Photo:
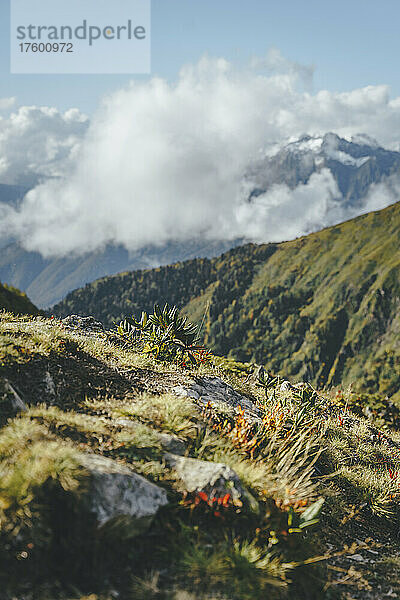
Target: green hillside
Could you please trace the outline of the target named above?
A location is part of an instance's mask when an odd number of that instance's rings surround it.
[[[400,400],[400,202],[385,209],[295,240],[279,244],[247,245],[235,249],[215,259],[198,259],[156,269],[123,274],[102,279],[72,293],[53,310],[56,315],[90,314],[109,324],[142,309],[149,310],[156,301],[180,305],[193,321],[201,322],[205,313],[204,327],[205,342],[215,353],[263,364],[270,370],[297,380],[307,380],[319,386],[344,385],[352,384],[354,389],[388,395]]]
[[[0,310],[4,310],[18,314],[22,314],[39,315],[39,310],[30,301],[26,295],[16,288],[0,283]]]

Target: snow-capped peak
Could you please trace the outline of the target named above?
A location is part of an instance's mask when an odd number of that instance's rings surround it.
[[[356,158],[350,154],[340,149],[341,143],[340,145],[341,140],[337,134],[329,133],[324,136],[323,141],[322,148],[322,152],[327,159],[334,160],[343,164],[344,165],[353,166],[359,168],[363,164],[369,160],[369,156],[360,157]]]
[[[372,138],[365,134],[358,134],[352,137],[350,142],[334,133],[330,132],[322,136],[316,136],[304,135],[294,141],[289,142],[281,151],[282,152],[303,156],[305,160],[310,161],[312,157],[317,166],[321,166],[325,161],[333,160],[344,165],[358,168],[368,161],[373,153],[379,146],[377,142]],[[371,152],[367,151],[370,147]]]
[[[363,146],[368,146],[372,148],[378,148],[379,146],[378,142],[373,138],[366,134],[364,134],[360,133],[362,134],[357,134],[351,137],[351,143]]]
[[[319,153],[321,150],[323,142],[324,137],[312,137],[308,135],[304,135],[299,139],[293,142],[289,143],[286,147],[289,151],[294,152],[308,152]]]

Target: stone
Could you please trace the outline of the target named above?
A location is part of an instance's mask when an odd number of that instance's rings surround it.
[[[0,381],[0,413],[7,417],[13,416],[18,413],[27,411],[28,409],[25,403],[12,385],[7,379],[3,379],[3,382]]]
[[[165,433],[159,433],[160,441],[163,449],[171,453],[178,455],[184,455],[186,450],[186,445],[181,439],[174,435]]]
[[[280,391],[290,391],[294,389],[294,387],[290,382],[286,380],[287,381],[283,381],[280,386]]]
[[[195,493],[204,492],[209,498],[222,497],[228,493],[230,494],[234,504],[241,505],[252,512],[258,513],[259,509],[258,503],[246,488],[242,484],[237,474],[230,467],[223,463],[216,463],[190,458],[175,455],[170,453],[165,453],[164,459],[168,467],[173,469],[184,488],[188,492]]]
[[[56,387],[53,378],[48,370],[45,373],[44,377],[44,381],[45,391],[49,396],[55,397],[56,395]]]
[[[203,404],[209,403],[218,410],[218,408],[229,408],[236,410],[240,409],[244,410],[245,417],[251,422],[259,421],[261,416],[261,412],[251,400],[238,392],[231,386],[218,377],[196,377],[187,385],[176,386],[173,390],[178,396],[191,398]]]
[[[125,538],[130,538],[145,532],[160,508],[168,503],[167,494],[164,490],[133,471],[129,466],[117,463],[111,459],[98,455],[82,455],[81,464],[89,473],[89,490],[86,499],[90,512],[94,514],[97,520],[98,528],[118,530],[118,534]]]
[[[92,316],[83,317],[78,315],[70,315],[61,320],[62,325],[67,329],[80,330],[81,333],[91,334],[95,334],[102,333],[105,331],[102,323],[98,321]]]

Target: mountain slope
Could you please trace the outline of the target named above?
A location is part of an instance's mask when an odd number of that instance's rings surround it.
[[[23,249],[19,244],[13,243],[3,249],[0,258],[0,278],[26,291],[30,298],[41,307],[48,307],[63,298],[68,292],[105,275],[111,275],[119,272],[168,264],[177,260],[184,260],[199,256],[215,256],[239,242],[221,242],[209,243],[202,241],[194,241],[185,243],[172,243],[161,246],[145,247],[129,253],[124,247],[110,245],[103,249],[78,256],[70,256],[59,258],[44,258],[39,252],[29,252]]]
[[[200,322],[207,312],[204,322],[205,342],[215,353],[264,364],[268,369],[296,379],[305,379],[319,385],[354,384],[356,389],[378,392],[400,399],[400,202],[381,211],[375,212],[290,242],[257,246],[251,244],[232,250],[216,259],[200,259],[147,271],[140,271],[102,279],[69,294],[65,300],[54,308],[54,313],[63,316],[70,313],[91,314],[109,324],[131,314],[150,309],[155,302],[178,304],[193,320]]]
[[[3,310],[17,314],[39,315],[39,310],[30,301],[26,295],[19,290],[5,284],[3,285],[0,281],[0,311]]]

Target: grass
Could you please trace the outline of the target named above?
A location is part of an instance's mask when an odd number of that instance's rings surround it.
[[[20,320],[3,313],[0,323],[0,338],[5,349],[0,374],[21,387],[25,372],[29,374],[31,390],[42,381],[44,363],[61,390],[53,405],[39,393],[23,397],[30,406],[27,412],[9,421],[0,431],[0,556],[5,566],[0,567],[0,582],[20,590],[24,581],[35,581],[37,591],[47,589],[45,562],[56,570],[63,600],[80,596],[65,585],[65,580],[86,595],[94,594],[98,600],[109,598],[109,590],[116,586],[128,598],[193,598],[241,600],[269,597],[322,598],[327,583],[335,589],[333,574],[321,564],[309,562],[317,555],[325,556],[328,564],[332,564],[329,542],[339,551],[361,537],[362,526],[379,536],[390,536],[394,549],[399,520],[400,458],[388,445],[371,438],[371,420],[360,415],[358,409],[334,392],[324,399],[271,387],[266,393],[251,377],[251,366],[227,361],[192,371],[142,363],[139,355],[113,346],[106,338],[98,340],[71,332],[42,318]],[[63,542],[54,524],[54,512],[63,506],[74,511],[86,489],[87,474],[80,464],[81,452],[95,452],[126,464],[167,490],[170,503],[155,520],[149,532],[129,548],[118,540],[99,540],[93,532],[84,541],[72,526]],[[230,465],[259,503],[259,512],[252,515],[228,510],[220,517],[180,491],[172,469],[166,469],[163,458],[165,450],[160,434],[174,435],[185,443],[185,456]],[[250,395],[264,414],[261,427],[249,427],[239,412],[232,427],[221,426],[217,415],[188,398],[178,398],[170,391],[177,383],[189,385],[192,377],[206,372],[233,383],[238,391]],[[65,394],[56,374],[76,361],[78,371],[69,371],[81,381],[75,394],[72,388]],[[397,556],[392,550],[379,555],[379,572],[384,586],[389,582]],[[320,498],[326,499],[317,521],[300,529],[302,515]],[[91,560],[86,573],[76,566],[77,556],[84,551]],[[384,432],[393,443],[400,441],[400,435],[392,431],[390,421]],[[100,387],[101,376],[112,393]],[[351,418],[351,428],[344,425],[343,417]],[[21,552],[27,552],[29,557],[21,560]],[[44,600],[45,592],[36,592]],[[157,393],[143,390],[157,388]],[[373,582],[373,573],[366,580]]]
[[[80,496],[85,484],[86,474],[80,463],[80,454],[76,448],[51,435],[47,428],[23,417],[15,419],[0,431],[0,557],[2,566],[0,570],[0,585],[5,592],[18,586],[19,581],[29,580],[34,581],[38,573],[43,572],[44,566],[53,564],[53,556],[62,556],[65,540],[56,538],[54,524],[54,513],[59,510],[61,515],[70,495]],[[63,519],[67,523],[68,517],[64,513]],[[66,499],[60,504],[60,495]]]
[[[197,433],[196,421],[199,421],[199,416],[192,402],[188,400],[179,398],[171,394],[163,394],[159,396],[144,395],[136,399],[135,403],[124,404],[122,403],[113,409],[113,415],[117,416],[135,418],[145,423],[150,423],[162,432],[174,434],[186,439],[193,438]]]

